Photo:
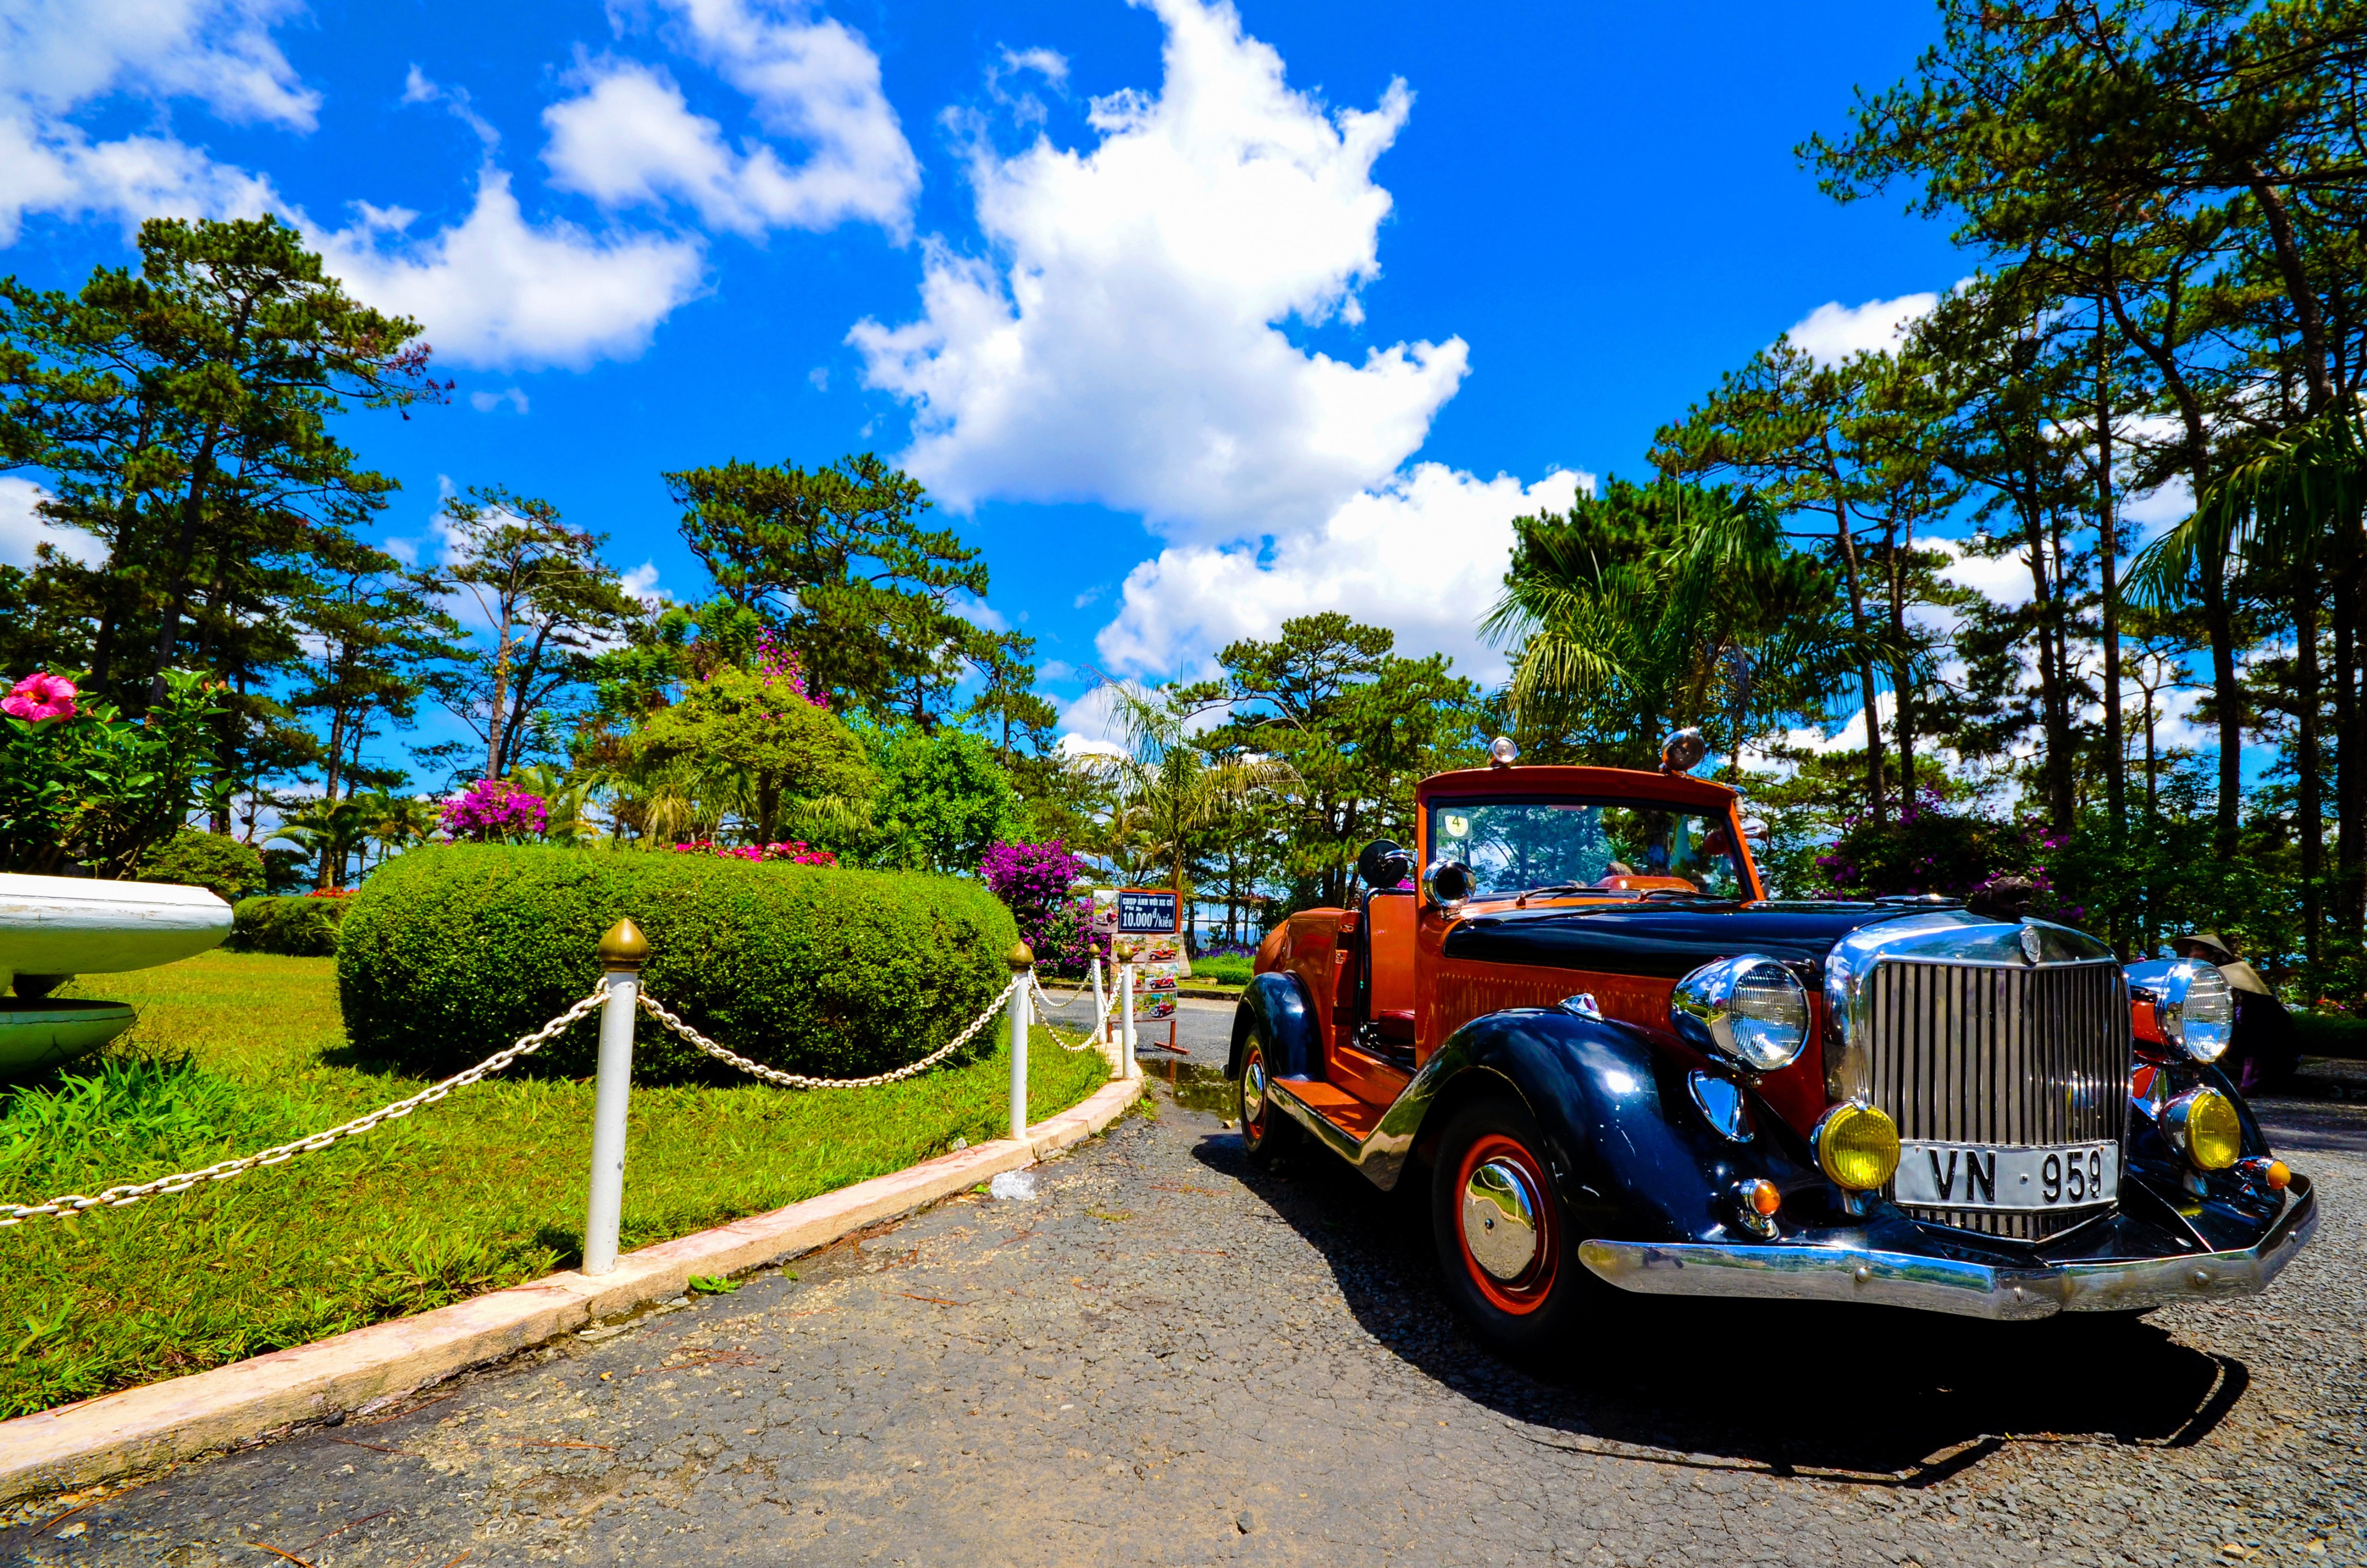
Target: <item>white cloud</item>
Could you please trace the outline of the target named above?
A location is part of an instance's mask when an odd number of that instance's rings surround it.
[[[751,138],[735,153],[715,120],[693,113],[670,74],[629,59],[592,62],[582,70],[585,91],[544,111],[550,139],[544,154],[556,186],[583,192],[612,209],[678,199],[696,209],[708,225],[753,234],[770,227],[825,229],[850,219],[868,220],[902,236],[920,182],[919,165],[882,91],[879,61],[860,37],[839,22],[731,0],[669,0],[682,19],[681,43],[750,98],[759,125],[808,149],[805,161],[792,168],[772,146]]]
[[[1819,306],[1790,328],[1786,335],[1794,345],[1820,362],[1832,365],[1861,352],[1894,350],[1908,326],[1938,306],[1940,295],[1925,290],[1888,300],[1874,300],[1851,308],[1832,301]]]
[[[1267,551],[1252,545],[1170,547],[1128,574],[1118,616],[1096,640],[1105,665],[1114,674],[1193,674],[1210,651],[1240,637],[1269,637],[1290,617],[1337,609],[1396,631],[1401,654],[1450,653],[1459,673],[1485,681],[1501,680],[1507,668],[1502,654],[1480,643],[1476,625],[1499,595],[1512,544],[1512,517],[1567,507],[1591,477],[1563,471],[1526,486],[1510,476],[1483,481],[1436,463],[1423,463],[1376,490],[1357,494],[1340,506],[1320,528],[1278,538]]]
[[[270,123],[300,131],[311,130],[321,99],[301,82],[270,37],[270,27],[298,9],[289,0],[17,0],[0,8],[0,245],[13,244],[27,213],[111,217],[129,228],[151,215],[253,216],[273,202],[272,187],[265,178],[222,164],[169,134],[148,132],[98,141],[66,117],[78,107],[113,94],[131,95],[162,106],[176,98],[196,98],[226,121]]]
[[[481,390],[471,392],[469,396],[471,406],[481,413],[488,413],[506,403],[513,406],[517,414],[523,415],[528,412],[529,404],[527,397],[520,388],[513,386],[497,392]]]
[[[36,546],[48,542],[61,554],[94,568],[103,565],[108,557],[105,542],[82,529],[52,524],[42,518],[34,508],[50,495],[41,485],[19,477],[0,475],[0,563],[29,569],[34,565]]]
[[[915,410],[915,442],[902,461],[957,507],[986,496],[1097,501],[1143,514],[1155,528],[1204,541],[1319,525],[1360,490],[1386,481],[1422,443],[1432,417],[1465,376],[1467,348],[1460,338],[1371,349],[1360,364],[1299,349],[1277,324],[1362,320],[1355,290],[1378,275],[1377,232],[1392,203],[1370,171],[1406,120],[1412,97],[1394,82],[1375,108],[1335,113],[1286,85],[1280,56],[1243,32],[1230,5],[1150,0],[1166,26],[1163,85],[1156,97],[1130,89],[1094,100],[1091,119],[1100,143],[1082,153],[1044,140],[1007,159],[976,138],[969,152],[979,224],[999,262],[928,245],[920,319],[894,328],[866,319],[852,331],[869,385],[894,392]]]
[[[505,173],[489,165],[480,172],[475,205],[466,221],[421,242],[408,239],[409,213],[365,210],[360,222],[346,230],[313,234],[330,268],[371,304],[420,320],[439,358],[474,366],[583,365],[598,358],[631,358],[645,347],[657,324],[698,291],[704,254],[695,241],[628,233],[596,237],[563,222],[536,227],[525,220]]]
[[[321,97],[304,86],[270,36],[271,26],[301,11],[297,0],[14,0],[0,11],[0,94],[53,113],[114,91],[130,92],[154,99],[198,98],[225,120],[274,122],[300,131],[312,129]]]
[[[659,584],[660,572],[653,561],[646,561],[640,565],[622,573],[618,580],[623,591],[639,600],[647,608],[654,609],[672,600],[672,593]]]

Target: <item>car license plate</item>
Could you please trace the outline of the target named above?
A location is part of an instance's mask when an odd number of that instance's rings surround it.
[[[2116,1143],[2104,1142],[2051,1146],[1997,1146],[1904,1141],[1894,1186],[1895,1199],[1902,1204],[1959,1210],[2044,1210],[2108,1203],[2116,1199],[2121,1154]]]

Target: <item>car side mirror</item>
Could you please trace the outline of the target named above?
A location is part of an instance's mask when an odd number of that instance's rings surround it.
[[[1412,877],[1415,868],[1412,855],[1392,841],[1377,839],[1365,846],[1359,855],[1357,865],[1358,875],[1366,887],[1373,890],[1393,889]]]

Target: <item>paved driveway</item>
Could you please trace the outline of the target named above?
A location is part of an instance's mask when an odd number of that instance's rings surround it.
[[[1228,1057],[1236,1003],[1184,997],[1178,1001],[1171,1032],[1170,1021],[1141,1020],[1138,1026],[1138,1054],[1148,1074],[1164,1078],[1176,1062],[1222,1069]],[[1051,1011],[1050,1022],[1065,1029],[1091,1028],[1093,1006],[1089,989],[1081,997]],[[1071,983],[1062,983],[1048,988],[1057,1001],[1070,994]],[[1178,1049],[1172,1052],[1164,1048],[1171,1040]]]
[[[2125,1564],[2367,1562],[2367,1374],[2361,1342],[2367,1108],[2274,1107],[2269,1116],[2330,1208],[2317,1243],[2260,1304],[2174,1309],[2135,1324],[2075,1319],[2009,1328],[1847,1309],[1652,1308],[1606,1321],[1569,1381],[1547,1385],[1493,1363],[1455,1331],[1434,1294],[1421,1210],[1326,1163],[1256,1176],[1215,1117],[1171,1102],[1042,1172],[1035,1202],[962,1199],[716,1297],[449,1385],[415,1407],[187,1468],[45,1528],[0,1531],[0,1554],[43,1563],[410,1565],[505,1563],[1269,1563]]]

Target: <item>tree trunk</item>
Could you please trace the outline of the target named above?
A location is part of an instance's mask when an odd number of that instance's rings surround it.
[[[2033,608],[2037,635],[2042,717],[2046,753],[2044,765],[2050,826],[2058,835],[2069,832],[2072,814],[2068,800],[2068,737],[2064,717],[2067,710],[2061,684],[2062,665],[2057,654],[2059,624],[2055,614],[2050,565],[2047,558],[2046,529],[2041,519],[2034,472],[2028,475],[2032,489],[2022,499],[2026,555],[2033,585]]]
[[[187,602],[197,535],[202,517],[205,494],[212,474],[214,449],[219,429],[208,431],[192,465],[187,494],[183,502],[166,607],[163,616],[153,656],[149,700],[152,706],[164,700],[166,672],[171,666],[180,622]]]
[[[2296,737],[2296,826],[2300,854],[2305,972],[2314,996],[2321,958],[2323,822],[2318,732],[2319,685],[2316,587],[2314,564],[2306,562],[2297,570],[2293,598],[2296,647],[2297,718]]]
[[[2097,380],[2096,410],[2098,442],[2098,535],[2101,584],[2101,620],[2104,670],[2102,685],[2106,754],[2112,761],[2107,771],[2107,821],[2109,843],[2116,860],[2124,846],[2125,828],[2125,789],[2121,762],[2125,742],[2121,699],[2118,562],[2109,348],[2105,307],[2100,299],[2097,308]]]
[[[1877,712],[1874,665],[1871,653],[1861,652],[1859,658],[1862,695],[1866,729],[1869,804],[1872,820],[1880,826],[1886,819],[1883,740]],[[1851,608],[1852,629],[1862,640],[1865,633],[1865,615],[1853,538],[1848,521],[1846,505],[1838,496],[1838,478],[1834,478],[1835,490],[1836,540],[1841,557]]]
[[[2314,417],[2333,400],[2323,319],[2284,199],[2266,172],[2254,165],[2247,170],[2248,184],[2265,219],[2278,270],[2293,312],[2307,391],[2306,410]]]
[[[2358,658],[2357,574],[2355,565],[2335,574],[2331,615],[2334,650],[2333,700],[2336,755],[2335,794],[2336,836],[2336,872],[2329,913],[2335,932],[2334,950],[2339,957],[2355,951],[2361,937],[2361,916],[2358,905],[2361,853],[2361,790],[2362,783],[2360,705],[2356,679]]]
[[[2233,862],[2238,847],[2242,729],[2242,697],[2237,671],[2232,619],[2225,593],[2224,555],[2214,552],[2201,562],[2200,585],[2205,626],[2209,637],[2218,733],[2218,786],[2214,830],[2214,851],[2220,860]]]
[[[1895,729],[1898,745],[1900,767],[1900,814],[1902,822],[1917,811],[1912,699],[1912,667],[1907,653],[1908,640],[1904,619],[1905,554],[1911,549],[1911,521],[1886,538],[1890,619],[1894,639],[1900,652],[1894,667]],[[1736,779],[1739,783],[1739,744],[1738,740]],[[1902,536],[1910,542],[1902,547]]]

